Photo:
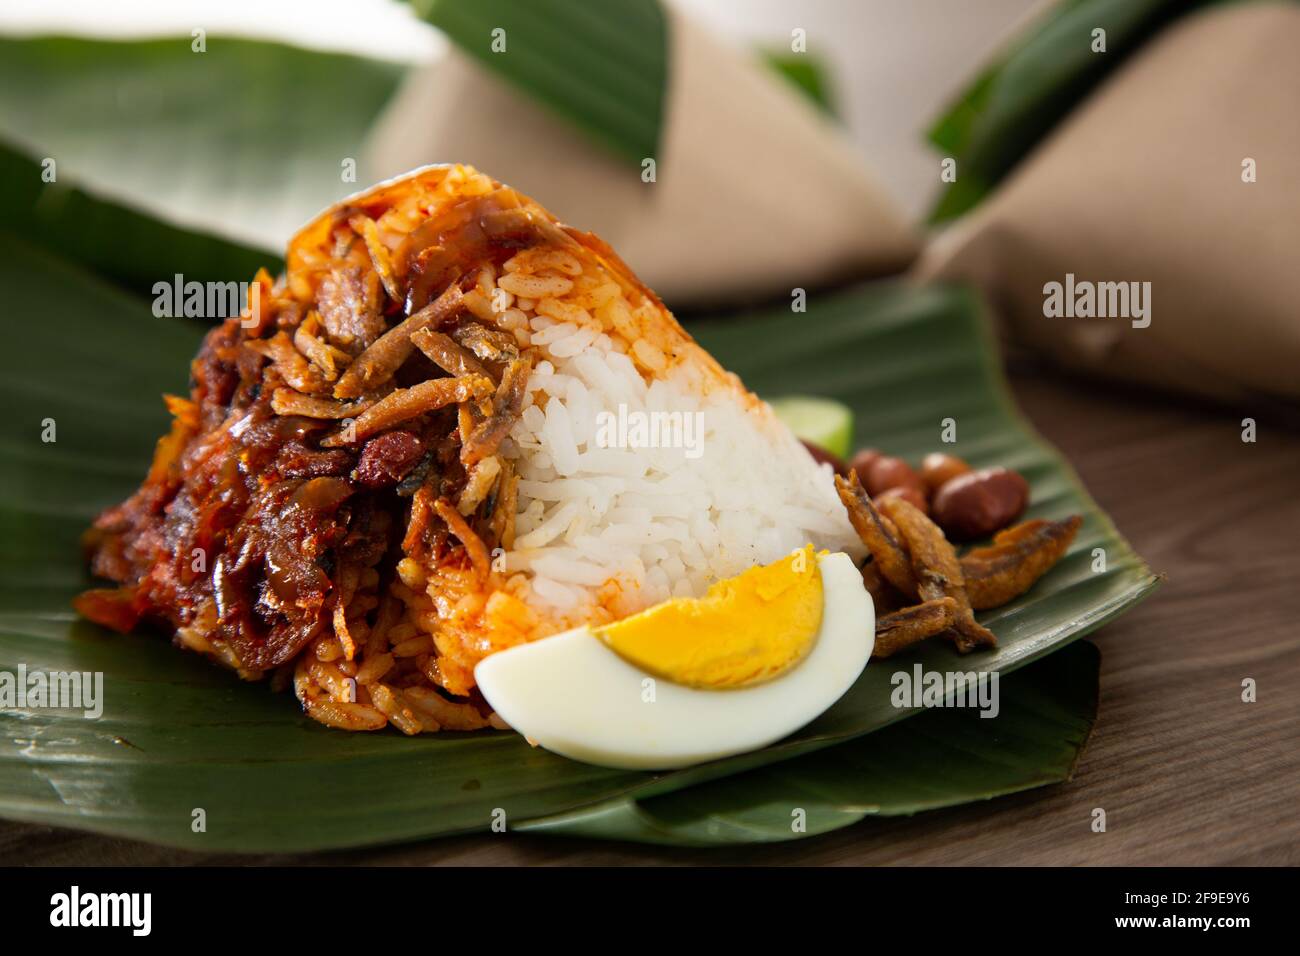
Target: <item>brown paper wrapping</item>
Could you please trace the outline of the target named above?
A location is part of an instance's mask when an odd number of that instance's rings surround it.
[[[542,200],[566,222],[601,235],[645,281],[673,306],[733,304],[790,295],[791,288],[814,289],[843,279],[900,272],[914,260],[919,238],[839,128],[768,68],[728,47],[668,5],[670,49],[668,89],[655,183],[644,183],[637,165],[607,155],[565,121],[453,48],[445,59],[413,73],[378,122],[365,151],[366,168],[384,178],[430,162],[466,162]]]
[[[1011,335],[1069,367],[1241,403],[1261,396],[1300,399],[1300,45],[1300,5],[1261,3],[1215,8],[1180,20],[1139,51],[1037,148],[984,204],[931,243],[914,271],[920,279],[970,279],[984,288]],[[1043,315],[1045,283],[1064,280],[1067,273],[1088,281],[1150,281],[1150,326],[1139,329],[1123,318],[1050,318]],[[1256,162],[1257,182],[1243,182],[1243,159]]]

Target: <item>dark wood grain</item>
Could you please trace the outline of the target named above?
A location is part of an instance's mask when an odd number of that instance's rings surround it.
[[[793,843],[722,850],[679,850],[509,834],[457,838],[396,847],[302,857],[225,857],[200,855],[43,827],[0,822],[0,861],[39,864],[150,864],[236,862],[450,864],[1300,864],[1300,545],[1300,434],[1267,411],[1208,409],[1101,384],[1066,382],[1025,369],[1012,375],[1019,402],[1035,423],[1073,462],[1094,496],[1166,584],[1147,603],[1092,636],[1103,652],[1099,721],[1073,780],[1064,785],[911,818],[868,820],[836,833]],[[1245,445],[1239,433],[1243,413],[1258,417],[1258,442]],[[1241,681],[1249,676],[1258,682],[1258,703],[1241,702]],[[1107,833],[1091,832],[1091,812],[1100,806],[1108,813]]]

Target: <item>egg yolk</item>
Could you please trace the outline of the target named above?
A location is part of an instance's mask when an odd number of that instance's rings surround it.
[[[593,634],[626,660],[650,674],[683,685],[705,689],[731,689],[757,684],[781,675],[802,661],[815,643],[823,612],[823,586],[815,552],[810,544],[786,558],[766,566],[758,566],[712,585],[702,598],[674,598],[621,621],[595,629]]]

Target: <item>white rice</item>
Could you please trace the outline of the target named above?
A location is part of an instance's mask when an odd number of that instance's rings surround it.
[[[502,450],[520,476],[515,542],[506,559],[508,572],[529,575],[533,602],[562,618],[581,618],[599,599],[596,592],[614,578],[622,592],[618,614],[631,613],[673,596],[699,596],[714,581],[778,559],[806,544],[859,554],[861,547],[834,489],[831,468],[817,465],[766,404],[756,403],[729,380],[721,380],[700,364],[681,360],[648,383],[617,342],[597,329],[528,315],[532,346],[547,357],[534,368],[522,416]],[[599,447],[599,413],[617,414],[621,404],[627,413],[703,413],[698,458],[683,447]],[[639,339],[633,347],[643,368],[668,365],[662,351]]]

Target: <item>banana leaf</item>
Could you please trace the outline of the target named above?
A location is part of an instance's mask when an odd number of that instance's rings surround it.
[[[373,122],[409,67],[404,64],[223,35],[207,36],[205,53],[194,52],[190,35],[143,40],[115,40],[68,36],[0,36],[0,127],[5,138],[31,156],[54,159],[60,180],[77,181],[177,224],[172,240],[189,247],[179,271],[198,282],[249,275],[244,247],[252,246],[261,262],[273,262],[289,233],[321,208],[371,181],[361,161],[361,146]],[[471,54],[487,56],[490,68],[503,68],[530,96],[548,100],[604,146],[638,159],[655,154],[667,59],[662,11],[654,0],[599,8],[599,17],[573,17],[573,8],[510,5],[416,4]],[[111,271],[136,288],[158,274],[134,248],[131,222],[119,225],[119,241],[106,247],[95,240],[103,224],[82,222],[88,208],[69,190],[49,196],[36,221],[22,227],[42,229],[39,238],[97,269]],[[825,66],[812,56],[766,51],[761,56],[822,109],[833,112]],[[539,18],[583,32],[584,46],[554,51],[567,65],[557,74],[527,52],[557,39]],[[491,28],[502,23],[515,41],[510,56],[498,57],[490,52]],[[576,90],[547,84],[594,70]],[[610,85],[600,70],[628,70],[625,83]],[[344,181],[341,163],[350,157],[358,163],[352,180]],[[607,47],[615,52],[614,63],[599,52]],[[131,275],[138,264],[148,275]]]
[[[1011,676],[1001,690],[1003,703],[997,717],[986,720],[975,709],[934,709],[897,725],[812,754],[647,799],[621,797],[599,806],[521,824],[521,830],[662,844],[710,846],[779,841],[828,833],[870,816],[905,815],[1013,793],[1069,779],[1093,725],[1097,707],[1099,651],[1089,642],[1077,642]]]
[[[215,35],[206,37],[205,52],[194,52],[190,35],[143,40],[105,40],[68,36],[0,37],[0,131],[30,156],[54,158],[60,181],[76,182],[184,226],[197,235],[215,232],[257,249],[270,248],[269,263],[291,233],[316,211],[372,181],[359,157],[364,136],[407,68],[401,64],[262,41]],[[244,271],[220,274],[225,263],[215,259],[209,266],[194,265],[185,275],[201,281],[214,272],[222,279],[246,278]],[[128,260],[129,249],[104,252]],[[90,227],[83,234],[94,238],[101,230]]]
[[[664,119],[672,39],[660,0],[623,0],[619,3],[579,6],[565,0],[535,0],[523,4],[510,0],[409,0],[416,13],[441,30],[462,50],[550,111],[570,122],[595,144],[633,163],[656,155]],[[759,49],[756,55],[827,115],[836,115],[825,64],[813,56],[774,49]]]
[[[0,217],[7,231],[60,256],[141,295],[149,292],[153,283],[179,273],[200,283],[253,275],[260,266],[276,269],[280,264],[276,258],[223,238],[175,226],[129,207],[106,202],[80,188],[57,179],[47,183],[34,161],[0,137],[0,182],[7,184],[0,192]],[[103,241],[111,234],[113,242]]]
[[[829,69],[824,59],[809,53],[795,53],[779,48],[761,48],[756,51],[759,58],[780,76],[790,83],[815,106],[829,117],[839,119],[839,108],[833,95]]]
[[[668,76],[669,36],[660,0],[621,0],[617,3],[576,5],[566,0],[531,0],[527,4],[506,0],[410,0],[415,12],[446,34],[463,51],[586,134],[591,140],[633,164],[657,155]]]
[[[132,490],[166,421],[158,395],[184,389],[188,362],[204,329],[190,320],[155,318],[145,300],[10,225],[31,221],[22,213],[0,228],[0,275],[10,347],[0,358],[0,393],[11,411],[0,423],[0,536],[0,671],[103,673],[104,695],[100,718],[34,706],[6,706],[0,724],[0,815],[209,850],[302,850],[370,844],[487,828],[502,814],[512,828],[534,820],[549,831],[687,843],[737,839],[741,830],[772,840],[789,826],[789,797],[778,768],[785,762],[877,731],[887,751],[926,753],[916,738],[889,744],[890,725],[917,712],[889,703],[891,668],[873,666],[839,703],[803,731],[765,750],[670,774],[631,773],[584,766],[530,747],[508,732],[408,738],[395,734],[351,735],[325,729],[300,715],[290,696],[240,682],[151,634],[115,636],[75,617],[67,602],[87,582],[78,537],[97,511]],[[856,288],[812,303],[809,316],[779,310],[693,325],[699,340],[764,395],[816,391],[847,402],[857,413],[858,438],[911,456],[936,446],[941,418],[957,418],[957,452],[977,463],[1000,461],[1021,469],[1034,487],[1034,515],[1085,514],[1085,526],[1068,557],[1022,599],[985,617],[1002,639],[998,651],[965,659],[938,645],[897,660],[935,670],[1015,670],[1100,625],[1146,594],[1156,581],[1052,451],[1032,435],[1010,403],[972,293],[957,289],[917,289],[893,283]],[[895,780],[896,795],[883,797],[848,755],[837,794],[809,814],[813,830],[849,822],[865,803],[893,813],[980,797],[1063,776],[1060,747],[1078,749],[1080,725],[1057,715],[1055,744],[1021,759],[1019,783],[994,770],[1014,754],[1002,733],[1052,736],[1052,721],[1010,710],[967,753],[990,773]],[[689,787],[774,764],[768,776],[743,785],[744,802],[725,791],[702,791],[705,821],[689,806],[655,802]],[[167,279],[176,267],[170,226],[148,230],[148,217],[137,218],[139,248]],[[132,211],[104,202],[92,219],[107,226]],[[792,779],[817,780],[826,765],[816,764]],[[1095,571],[1092,549],[1108,555],[1105,571]],[[36,176],[38,167],[18,161],[16,176]],[[1092,712],[1058,699],[1080,721]],[[637,800],[637,814],[619,813],[612,808]],[[920,764],[943,766],[944,750]]]
[[[957,178],[941,195],[929,218],[934,223],[953,218],[976,206],[1025,155],[1092,90],[1148,40],[1179,16],[1215,4],[1242,0],[1062,0],[1011,45],[1010,49],[982,72],[933,125],[928,138],[948,156],[957,159]],[[1099,28],[1106,30],[1106,52],[1092,50],[1092,30]]]

